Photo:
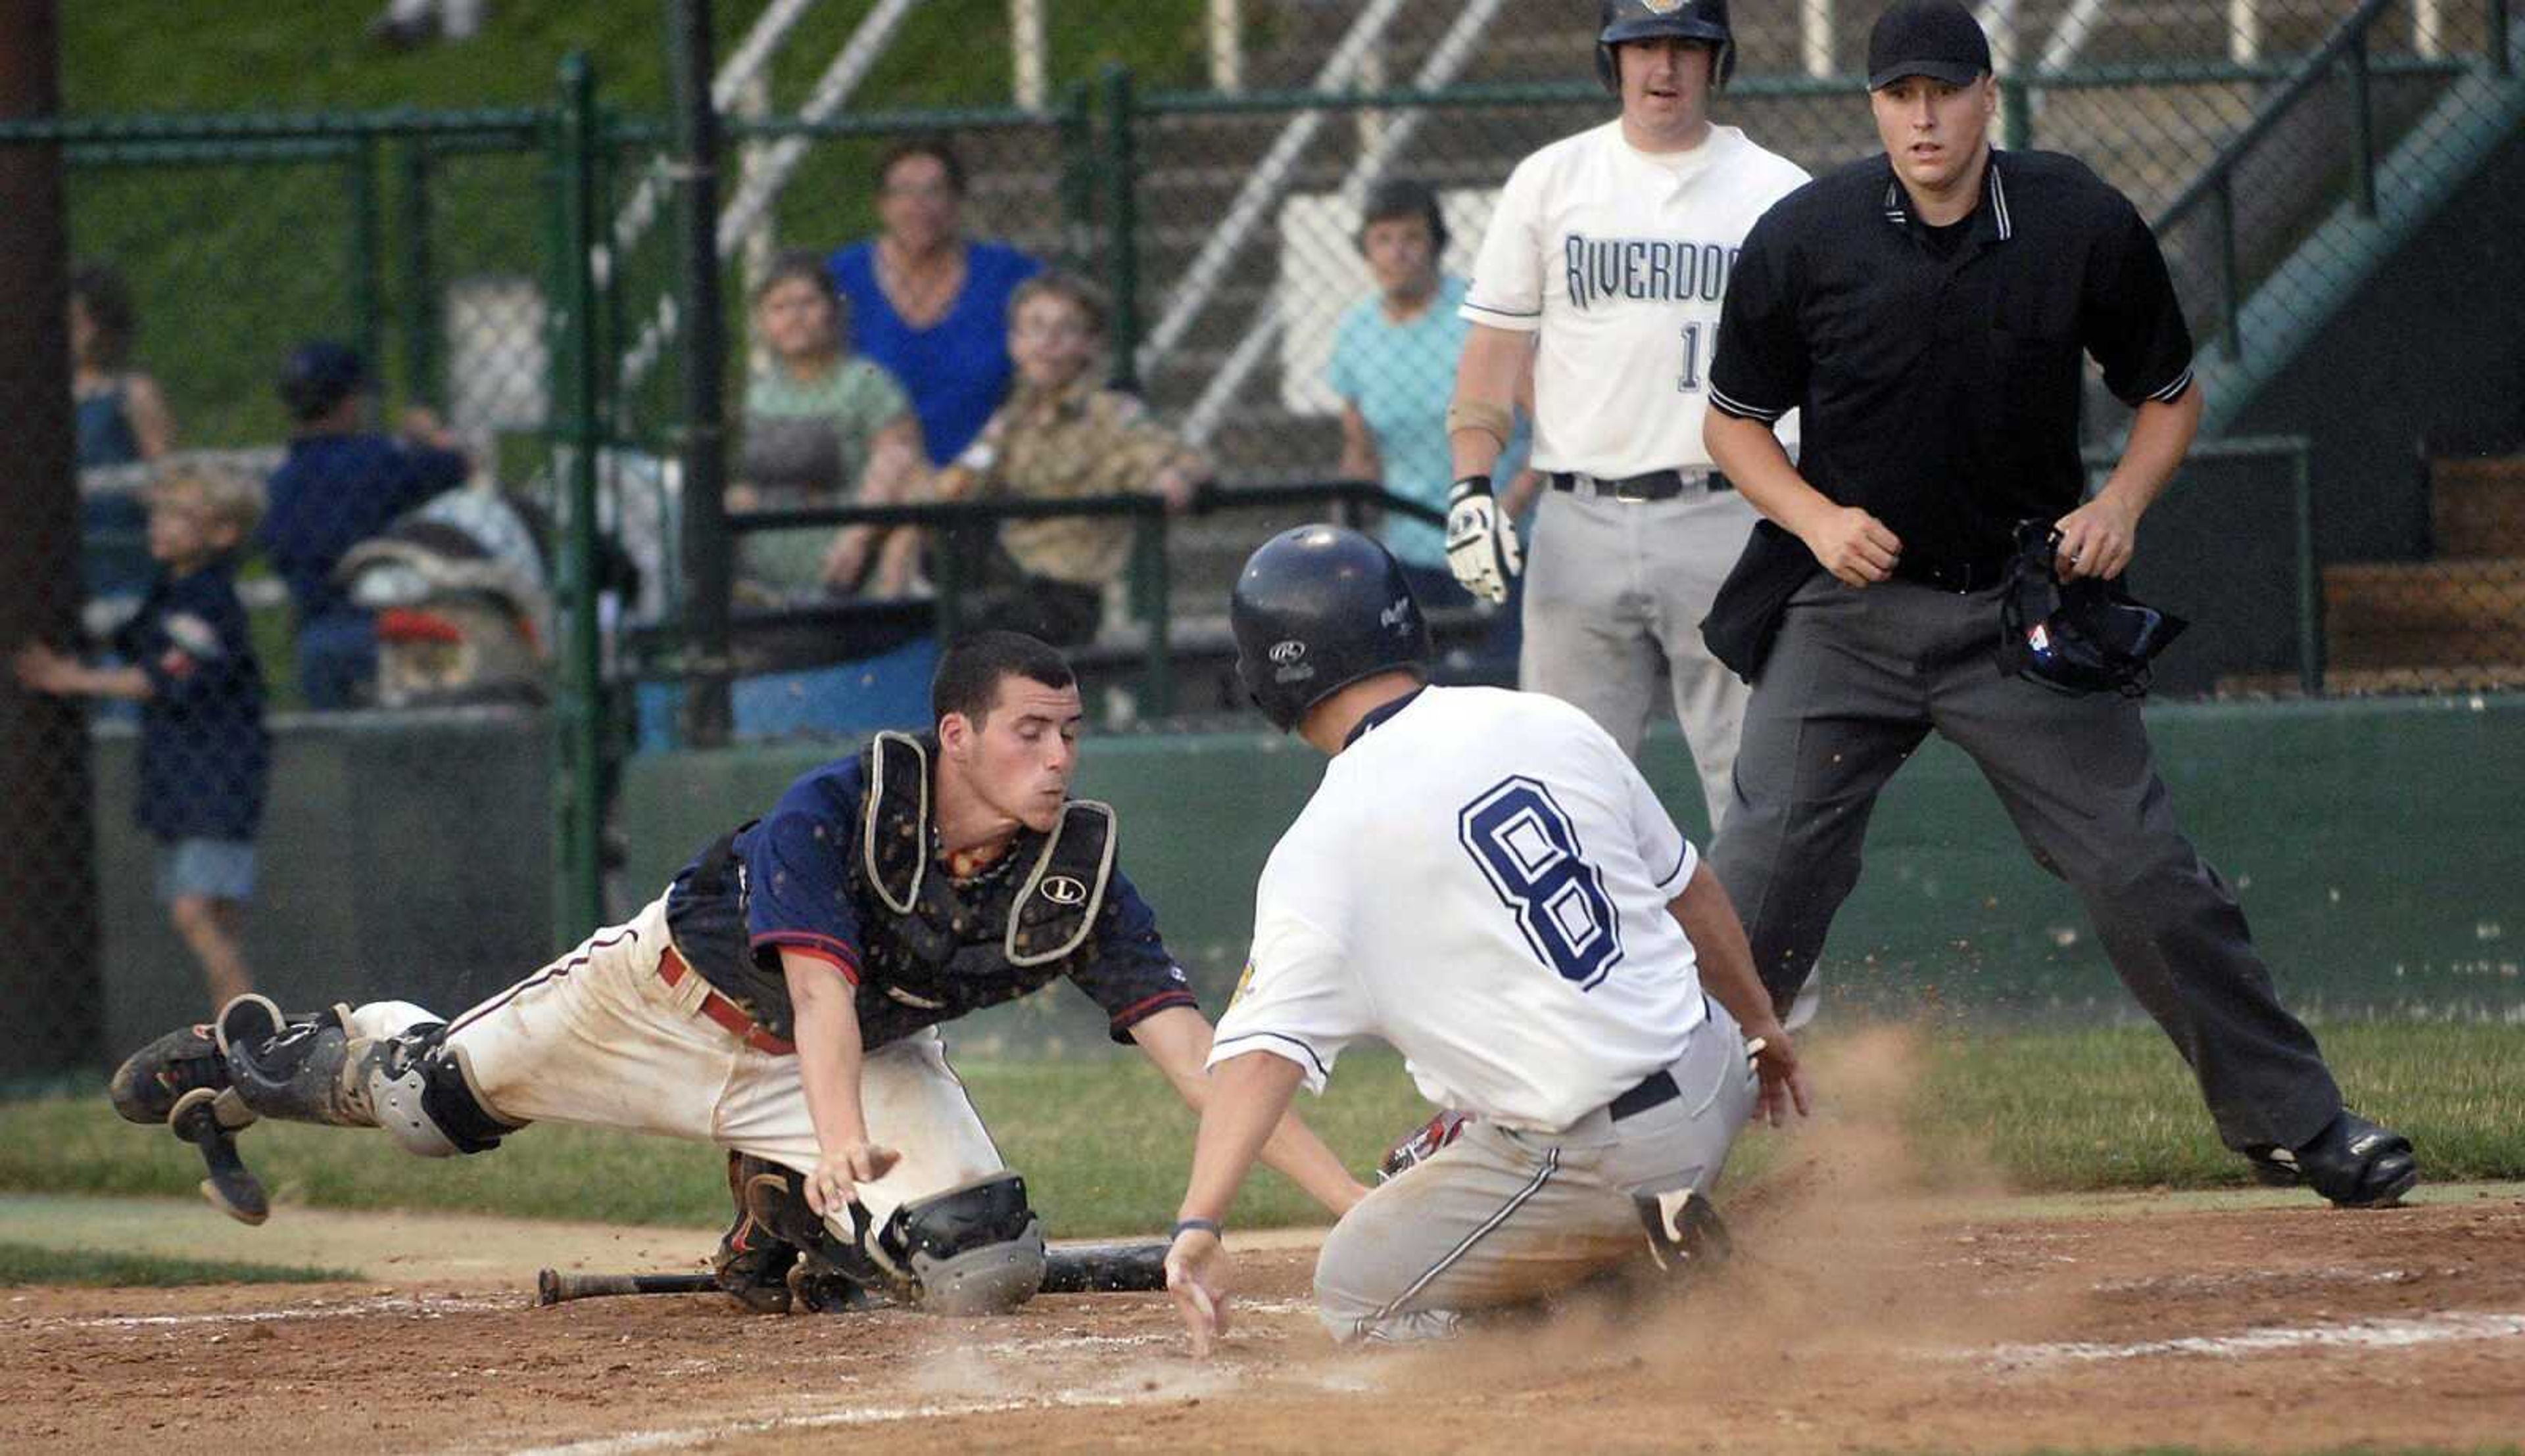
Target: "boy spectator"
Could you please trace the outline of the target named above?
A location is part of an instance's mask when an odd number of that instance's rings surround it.
[[[255,881],[254,838],[263,806],[269,752],[263,718],[263,683],[233,577],[236,553],[254,527],[261,502],[251,481],[224,472],[179,466],[161,476],[148,494],[147,539],[158,572],[137,613],[117,634],[113,651],[128,665],[91,666],[39,643],[28,642],[15,655],[15,673],[31,690],[58,696],[114,699],[140,704],[141,742],[135,820],[160,843],[157,889],[176,930],[201,964],[214,1008],[253,989],[239,944],[243,910]]]
[[[1139,399],[1102,386],[1108,312],[1101,292],[1081,278],[1056,271],[1026,281],[1012,299],[1008,343],[1019,376],[1007,402],[968,448],[936,478],[941,497],[1086,498],[1143,491],[1163,497],[1172,511],[1187,509],[1210,468],[1198,453],[1150,419]],[[1092,642],[1101,624],[1105,584],[1120,577],[1131,550],[1132,525],[1117,516],[1070,516],[1007,521],[999,537],[1020,579],[980,613],[981,624],[1029,633],[1059,647]]]
[[[337,343],[316,340],[292,353],[279,377],[278,390],[295,427],[286,458],[270,482],[269,509],[255,540],[287,586],[297,609],[299,681],[304,700],[312,709],[348,708],[376,675],[376,647],[371,614],[353,604],[333,573],[350,547],[379,534],[397,516],[466,480],[470,466],[442,425],[425,410],[407,411],[400,441],[371,430],[371,382],[359,354]]]

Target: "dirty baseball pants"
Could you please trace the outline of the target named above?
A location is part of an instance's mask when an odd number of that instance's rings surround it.
[[[750,1045],[700,1010],[709,986],[695,973],[670,986],[659,973],[668,936],[663,897],[623,924],[600,930],[575,949],[454,1019],[446,1038],[486,1108],[505,1121],[569,1123],[709,1142],[812,1173],[818,1151],[795,1054],[776,1055]],[[1001,1170],[1005,1164],[946,1056],[935,1028],[866,1051],[861,1079],[864,1110],[871,1141],[901,1151],[902,1161],[884,1177],[860,1187],[860,1197],[879,1224],[900,1204]],[[354,1035],[384,1038],[435,1017],[406,1001],[364,1004],[352,1013]]]
[[[1581,706],[1634,759],[1652,715],[1660,677],[1665,680],[1704,790],[1709,824],[1716,825],[1731,801],[1731,774],[1749,689],[1708,652],[1699,625],[1745,546],[1757,516],[1751,506],[1732,490],[1709,492],[1696,485],[1667,501],[1623,503],[1583,484],[1571,492],[1546,487],[1537,508],[1526,566],[1518,685]]]
[[[1694,1030],[1684,1055],[1668,1069],[1680,1095],[1617,1121],[1604,1107],[1554,1133],[1522,1131],[1477,1117],[1455,1142],[1371,1192],[1337,1223],[1321,1249],[1313,1283],[1319,1317],[1337,1340],[1404,1341],[1452,1335],[1466,1312],[1536,1302],[1626,1262],[1649,1263],[1647,1236],[1631,1195],[1690,1189],[1707,1195],[1755,1105],[1758,1084],[1747,1058],[1741,1032],[1725,1010],[1710,1001],[1708,1020]]]
[[[1899,580],[1855,590],[1820,572],[1794,596],[1754,689],[1736,770],[1737,799],[1708,857],[1748,930],[1758,970],[1794,1026],[1812,1013],[1813,970],[1834,914],[1857,883],[1866,823],[1880,790],[1932,729],[1965,751],[1993,787],[2035,861],[2076,891],[2117,974],[2192,1068],[2223,1141],[2237,1149],[2303,1143],[2341,1111],[2341,1095],[2308,1030],[2282,1006],[2231,889],[2181,834],[2152,758],[2138,701],[2109,694],[2067,697],[2000,671],[1995,662],[2000,592],[1955,593]]]

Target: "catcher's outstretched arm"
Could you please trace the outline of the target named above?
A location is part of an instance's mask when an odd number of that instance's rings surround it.
[[[1197,1009],[1177,1005],[1152,1015],[1131,1027],[1130,1034],[1197,1114],[1206,1113],[1212,1083],[1206,1068],[1213,1039],[1213,1027]],[[1349,1173],[1334,1153],[1292,1111],[1282,1117],[1260,1153],[1262,1161],[1290,1178],[1338,1218],[1369,1190]]]

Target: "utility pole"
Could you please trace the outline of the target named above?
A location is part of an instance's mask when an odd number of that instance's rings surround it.
[[[79,515],[67,322],[68,259],[59,142],[0,140],[0,420],[8,421],[9,445],[0,452],[0,657],[32,639],[76,652],[80,589]],[[0,1038],[0,1078],[23,1078],[95,1064],[102,1056],[103,1006],[86,705],[29,692],[0,671],[0,1000],[24,1034]],[[60,112],[56,0],[0,0],[0,121],[50,121]]]

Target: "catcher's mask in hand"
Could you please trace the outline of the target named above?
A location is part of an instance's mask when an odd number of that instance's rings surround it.
[[[2056,573],[2056,554],[2061,538],[2057,529],[2043,520],[2026,520],[2016,527],[2016,547],[2001,601],[2000,668],[2055,691],[2071,696],[2110,690],[2129,697],[2144,696],[2150,686],[2150,661],[2189,626],[2186,620],[2136,602],[2117,580],[2084,578],[2063,584]]]

